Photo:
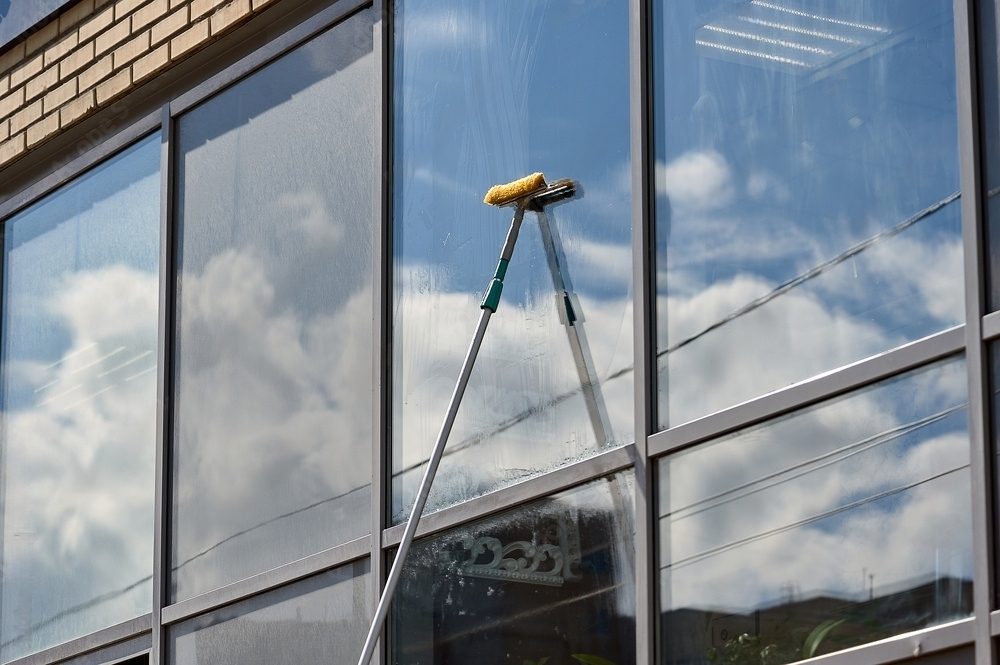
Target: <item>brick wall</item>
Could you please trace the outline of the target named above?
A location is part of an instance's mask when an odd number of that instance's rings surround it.
[[[274,0],[80,0],[0,53],[0,169],[29,150],[111,102],[231,29]]]

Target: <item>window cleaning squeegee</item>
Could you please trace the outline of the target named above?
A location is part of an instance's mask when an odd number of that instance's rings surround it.
[[[368,665],[383,627],[387,613],[400,578],[404,562],[413,540],[436,473],[491,317],[499,305],[504,280],[526,209],[541,213],[546,205],[571,197],[576,193],[576,184],[570,180],[560,180],[547,184],[542,173],[535,173],[518,180],[489,188],[483,203],[500,207],[514,206],[515,211],[503,245],[494,275],[487,287],[482,303],[478,325],[467,352],[440,431],[431,453],[400,543],[375,612],[358,665]]]

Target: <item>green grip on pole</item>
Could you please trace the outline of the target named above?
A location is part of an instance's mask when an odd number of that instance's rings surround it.
[[[497,311],[501,297],[503,285],[503,280],[505,276],[509,262],[505,259],[500,259],[493,278],[487,288],[485,295],[481,304],[481,309],[488,309],[494,313]]]

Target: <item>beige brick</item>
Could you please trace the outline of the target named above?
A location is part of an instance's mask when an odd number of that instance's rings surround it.
[[[4,95],[9,91],[10,87],[10,79],[9,75],[0,76],[0,96]]]
[[[0,117],[6,117],[12,114],[24,104],[24,88],[21,87],[4,97],[0,99]]]
[[[113,71],[113,56],[109,54],[85,70],[80,73],[78,77],[80,90],[85,90],[92,87],[107,77]]]
[[[170,37],[186,27],[188,23],[188,7],[184,6],[179,9],[153,26],[151,36],[152,44],[155,45]]]
[[[25,43],[22,41],[13,45],[6,51],[0,54],[0,72],[7,72],[23,61],[25,57]]]
[[[255,12],[262,7],[267,5],[273,2],[275,0],[252,0],[252,8]]]
[[[10,76],[10,83],[11,87],[16,87],[25,81],[41,72],[43,68],[43,59],[41,54],[29,60],[20,67],[12,72]]]
[[[148,0],[117,0],[115,3],[115,19],[118,20],[124,16],[131,13]]]
[[[131,70],[127,68],[99,84],[96,88],[97,103],[102,105],[128,88],[131,84]]]
[[[44,63],[46,67],[56,62],[71,51],[78,46],[78,35],[74,31],[44,51]]]
[[[111,26],[108,30],[97,36],[95,44],[95,51],[96,55],[101,55],[127,39],[131,35],[130,18],[125,18],[124,20]]]
[[[175,60],[185,55],[209,40],[209,19],[206,18],[172,39],[170,43],[170,51],[171,59]]]
[[[35,31],[29,34],[25,42],[26,54],[30,55],[54,40],[58,35],[58,20],[48,22]]]
[[[132,17],[132,30],[136,31],[165,16],[169,11],[169,4],[168,0],[154,0],[151,3],[141,8],[134,13]]]
[[[211,16],[211,34],[214,36],[219,34],[235,24],[242,19],[250,15],[250,0],[232,0],[229,4],[221,8]]]
[[[134,60],[147,52],[150,46],[150,31],[147,30],[133,38],[114,51],[114,68],[117,69]]]
[[[195,20],[219,7],[227,2],[227,0],[193,0],[191,7],[191,19]]]
[[[0,142],[7,140],[9,138],[10,134],[9,120],[3,120],[0,124]]]
[[[0,165],[8,163],[25,151],[25,134],[19,134],[0,144]]]
[[[77,95],[77,78],[72,78],[49,92],[43,98],[43,112],[47,114],[61,106]]]
[[[58,81],[58,67],[50,67],[28,81],[25,86],[25,91],[26,99],[32,99],[46,92],[57,85]]]
[[[96,95],[94,90],[89,90],[68,103],[60,109],[60,125],[63,127],[75,122],[87,114],[96,107]]]
[[[108,7],[83,24],[79,29],[79,40],[83,42],[93,37],[111,25],[113,21],[113,7]]]
[[[42,104],[41,100],[37,100],[22,109],[10,117],[10,130],[13,135],[42,117]]]
[[[52,113],[34,124],[28,127],[26,134],[27,146],[29,148],[33,147],[54,134],[59,130],[59,113]]]
[[[186,4],[188,0],[170,0],[170,8],[172,9],[176,9],[176,8]]]
[[[155,73],[163,69],[170,62],[168,44],[163,44],[152,52],[136,61],[133,65],[133,82],[138,82]]]
[[[59,32],[64,35],[67,31],[81,23],[94,12],[94,0],[80,0],[73,5],[59,16]]]
[[[66,56],[59,64],[59,75],[60,79],[64,79],[78,71],[85,66],[91,63],[94,59],[94,42],[89,42]]]

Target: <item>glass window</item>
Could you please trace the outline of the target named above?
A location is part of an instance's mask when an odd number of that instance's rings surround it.
[[[570,178],[579,182],[582,196],[551,209],[543,221],[528,213],[506,279],[504,298],[487,335],[428,504],[431,511],[633,440],[630,177],[627,3],[616,0],[550,0],[504,4],[491,0],[405,0],[396,3],[394,167],[393,469],[392,516],[398,522],[407,514],[478,318],[481,294],[493,272],[511,211],[486,207],[481,200],[489,186],[542,170],[549,179]]]
[[[964,321],[952,0],[879,0],[687,0],[656,4],[656,247],[657,251],[659,422],[664,427],[684,422],[942,330]]]
[[[348,663],[359,655],[366,635],[370,610],[369,565],[364,561],[332,570],[181,623],[168,629],[167,660],[168,665],[301,665],[307,663]]]
[[[988,279],[988,302],[990,311],[997,311],[1000,307],[1000,195],[1000,123],[1000,53],[997,40],[997,8],[995,0],[987,0],[974,4],[977,12],[978,48],[982,91],[978,96],[980,107],[981,128],[983,143],[982,176],[986,192],[984,211],[986,219],[985,232],[989,256],[986,262]]]
[[[663,459],[659,465],[659,547],[662,659],[663,664],[756,663],[774,665],[812,657],[966,616],[972,612],[972,571],[966,373],[963,361],[951,359]]]
[[[561,493],[509,512],[413,545],[393,604],[390,663],[398,664],[467,663],[474,662],[543,665],[547,662],[593,665],[626,664],[635,662],[635,615],[632,496],[634,491],[631,473],[620,473]]]
[[[160,138],[157,134],[118,154],[4,223],[2,350],[2,485],[2,563],[0,579],[0,661],[6,662],[152,611],[152,571],[160,215]]]
[[[372,12],[364,10],[181,117],[178,126],[179,279],[173,476],[172,597],[177,601],[366,534],[370,526],[372,386],[373,85]]]

